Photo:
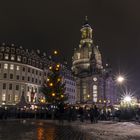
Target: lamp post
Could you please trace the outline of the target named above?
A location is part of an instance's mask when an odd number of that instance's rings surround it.
[[[124,76],[120,75],[118,77],[117,75],[116,81],[119,85],[120,84],[124,83],[125,79]]]

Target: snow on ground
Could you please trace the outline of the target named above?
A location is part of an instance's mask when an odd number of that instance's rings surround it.
[[[93,140],[97,139],[98,140],[140,140],[140,124],[132,122],[119,122],[105,121],[101,121],[95,124],[94,123],[92,124],[88,122],[83,122],[85,123],[78,122],[72,123],[70,124],[76,128],[77,126],[82,132],[86,132],[90,137],[91,135],[91,140],[93,137]]]

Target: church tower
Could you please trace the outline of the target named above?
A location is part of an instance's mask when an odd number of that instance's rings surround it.
[[[89,24],[88,21],[87,17],[86,17],[83,25],[80,31],[81,31],[81,39],[79,45],[79,47],[74,50],[74,54],[72,58],[72,70],[76,78],[77,90],[77,101],[81,103],[89,102],[92,103],[96,103],[98,99],[99,95],[98,96],[99,88],[99,78],[102,71],[102,61],[101,54],[98,48],[98,46],[95,46],[93,42],[93,30]]]

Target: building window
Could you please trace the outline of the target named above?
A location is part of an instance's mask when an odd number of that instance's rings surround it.
[[[36,75],[38,75],[38,71],[36,69]]]
[[[8,94],[8,101],[11,101],[12,97],[12,95],[10,94]]]
[[[14,69],[14,65],[12,64],[10,64],[10,70],[13,70]]]
[[[7,78],[7,73],[4,73],[3,77],[6,78]]]
[[[28,59],[28,63],[30,66],[31,62],[31,59]]]
[[[6,89],[6,83],[3,83],[3,89]]]
[[[20,70],[20,66],[17,66],[16,69],[18,72]]]
[[[32,69],[32,73],[34,74],[34,69]]]
[[[25,78],[26,77],[22,76],[22,80],[25,80]]]
[[[19,90],[19,85],[16,85],[16,90]]]
[[[19,80],[20,76],[19,78],[19,75],[16,75],[16,79]]]
[[[98,94],[97,89],[97,85],[93,85],[93,102],[97,102],[97,92]]]
[[[25,67],[23,67],[22,70],[23,71],[25,72]]]
[[[13,79],[13,74],[10,74],[10,79]]]
[[[28,77],[28,81],[30,81],[30,77]]]
[[[0,65],[0,70],[1,68],[1,63]]]
[[[41,72],[39,74],[41,77]]]
[[[2,94],[2,101],[6,101],[6,94]]]
[[[11,48],[11,52],[14,53],[15,53],[15,48]]]
[[[4,64],[4,69],[8,69],[8,64]]]
[[[37,81],[38,83],[37,78],[35,82],[37,83]]]
[[[11,60],[15,60],[15,55],[11,55]]]
[[[25,56],[23,59],[23,63],[26,63],[27,60]]]
[[[28,85],[28,91],[30,91],[30,87]]]
[[[32,64],[34,67],[35,65],[35,61],[33,59]]]
[[[15,95],[15,102],[18,101],[18,95]]]
[[[21,62],[19,61],[21,61],[21,56],[17,56],[17,61]]]
[[[0,53],[0,60],[3,59],[3,55],[4,54]]]
[[[97,90],[97,85],[93,85],[93,90]]]
[[[77,59],[80,59],[80,53],[77,53]]]
[[[34,82],[34,78],[32,78],[32,82]]]
[[[12,90],[12,84],[9,84],[9,90]]]
[[[28,72],[30,72],[30,68],[28,68]]]
[[[9,54],[5,54],[4,57],[7,61],[9,58]]]

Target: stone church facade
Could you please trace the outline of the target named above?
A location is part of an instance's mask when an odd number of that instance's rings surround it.
[[[114,79],[113,78],[109,64],[105,64],[105,67],[102,61],[102,57],[100,52],[98,46],[94,45],[92,34],[93,36],[93,31],[91,27],[88,22],[87,18],[86,17],[85,22],[80,31],[81,31],[81,38],[80,42],[79,47],[74,50],[74,54],[72,58],[72,70],[76,80],[77,102],[80,103],[85,103],[101,105],[111,105],[115,104],[116,100],[115,83]]]

